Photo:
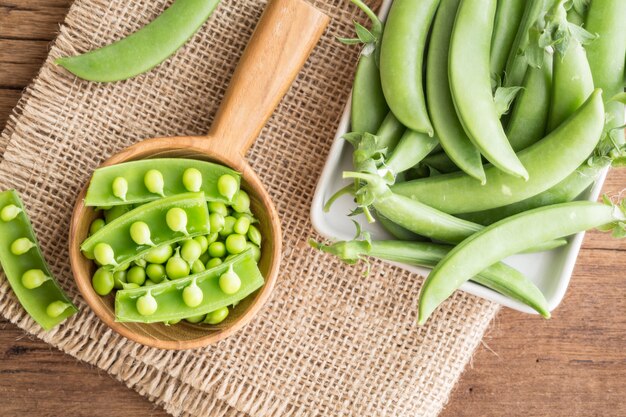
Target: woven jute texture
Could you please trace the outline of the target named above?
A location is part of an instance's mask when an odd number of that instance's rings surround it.
[[[72,206],[79,190],[102,160],[129,145],[148,137],[201,134],[207,131],[236,64],[266,3],[256,0],[225,0],[196,36],[172,58],[149,73],[128,81],[108,85],[80,81],[53,64],[53,59],[62,55],[79,53],[110,42],[134,31],[154,18],[170,4],[165,0],[77,0],[70,10],[43,68],[20,102],[1,139],[0,189],[15,188],[21,193],[51,268],[81,311],[58,328],[45,333],[24,313],[3,276],[0,285],[0,311],[12,322],[70,355],[99,367],[178,416],[435,416],[441,408],[496,312],[496,305],[458,292],[422,328],[416,325],[416,302],[422,279],[395,267],[374,262],[370,276],[363,276],[365,265],[349,266],[309,248],[305,241],[314,234],[308,217],[312,194],[349,92],[359,48],[341,45],[334,37],[351,35],[353,19],[362,17],[347,0],[320,0],[315,4],[334,19],[301,73],[249,153],[248,158],[270,192],[282,219],[284,255],[279,281],[269,304],[241,332],[211,347],[184,352],[162,351],[138,345],[117,335],[100,322],[83,301],[73,281],[68,260],[67,239]]]

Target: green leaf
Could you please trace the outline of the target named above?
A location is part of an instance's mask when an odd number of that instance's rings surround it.
[[[499,116],[507,113],[511,104],[519,92],[524,87],[519,87],[500,87],[496,89],[494,96],[494,100]]]
[[[363,133],[357,132],[349,132],[342,135],[342,138],[351,144],[355,147],[357,147],[361,140],[363,135]]]
[[[363,43],[368,44],[372,43],[376,43],[377,39],[377,37],[369,30],[359,23],[355,21],[354,23],[357,36]]]
[[[613,206],[613,202],[611,200],[608,196],[607,194],[603,194],[602,197],[601,197],[604,204],[609,206]]]
[[[621,157],[614,158],[611,163],[612,167],[616,167],[617,168],[622,167],[626,167],[626,156],[619,156]]]
[[[583,45],[585,45],[593,41],[598,38],[598,34],[593,34],[581,27],[573,23],[568,22],[569,33],[573,38],[577,40]]]
[[[621,103],[625,105],[626,105],[626,92],[620,92],[609,99],[608,101],[612,101]]]
[[[613,229],[612,237],[616,238],[625,238],[626,236],[626,223],[622,222],[617,222],[617,224]]]

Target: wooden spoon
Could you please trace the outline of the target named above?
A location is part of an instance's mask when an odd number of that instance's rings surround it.
[[[147,158],[176,157],[193,158],[221,163],[242,172],[242,187],[250,194],[252,210],[260,221],[260,229],[263,236],[262,255],[259,266],[265,278],[265,285],[256,293],[245,300],[232,310],[228,318],[218,326],[194,325],[184,322],[171,326],[160,324],[120,323],[115,321],[113,295],[102,297],[96,294],[90,284],[95,265],[81,254],[80,245],[87,236],[89,227],[96,214],[93,209],[85,206],[83,201],[87,188],[87,184],[77,200],[72,217],[69,242],[71,266],[78,288],[94,312],[109,326],[123,336],[145,345],[167,349],[188,349],[212,344],[234,333],[250,321],[268,299],[276,281],[281,255],[281,233],[278,215],[269,195],[258,177],[243,157],[290,86],[329,22],[328,16],[302,0],[271,0],[265,10],[239,63],[208,135],[155,138],[142,141],[111,157],[102,166]]]

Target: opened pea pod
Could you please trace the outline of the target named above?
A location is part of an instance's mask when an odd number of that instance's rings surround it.
[[[203,192],[207,201],[230,203],[239,190],[240,182],[240,174],[236,171],[222,165],[193,159],[173,158],[166,158],[134,161],[100,168],[95,171],[89,185],[85,199],[85,205],[95,207],[103,207],[134,204],[140,204],[166,197],[189,192]]]
[[[25,212],[24,207],[16,191],[11,190],[0,193],[0,263],[15,294],[24,308],[33,319],[47,331],[78,311],[53,277],[47,265],[39,247],[30,222]]]
[[[80,249],[88,256],[92,256],[101,265],[118,270],[122,264],[126,264],[140,258],[149,252],[151,248],[157,245],[164,245],[180,241],[187,238],[210,234],[210,226],[209,215],[204,193],[185,193],[145,204],[123,215],[100,229],[83,242]]]

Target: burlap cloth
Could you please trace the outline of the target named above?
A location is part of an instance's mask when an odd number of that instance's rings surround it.
[[[284,255],[279,281],[269,304],[244,330],[211,348],[179,352],[157,350],[132,343],[108,329],[86,306],[73,281],[68,261],[67,240],[71,211],[77,192],[102,160],[125,147],[147,137],[206,133],[232,73],[266,3],[255,0],[224,0],[210,20],[191,41],[172,58],[153,71],[129,81],[112,84],[81,82],[53,64],[54,57],[82,52],[128,34],[154,18],[169,4],[167,0],[76,0],[40,73],[25,93],[0,140],[0,190],[12,187],[21,192],[52,270],[82,311],[57,328],[45,334],[23,311],[3,276],[0,285],[0,310],[7,319],[63,351],[104,370],[177,416],[310,416],[435,416],[441,409],[498,308],[495,304],[458,292],[422,328],[416,325],[416,302],[422,278],[376,262],[369,277],[362,276],[365,266],[347,266],[308,247],[305,240],[314,234],[308,217],[311,198],[349,92],[359,48],[341,45],[334,36],[351,36],[353,17],[362,17],[347,0],[320,0],[316,4],[334,19],[300,75],[249,153],[249,159],[270,192],[282,218]]]

